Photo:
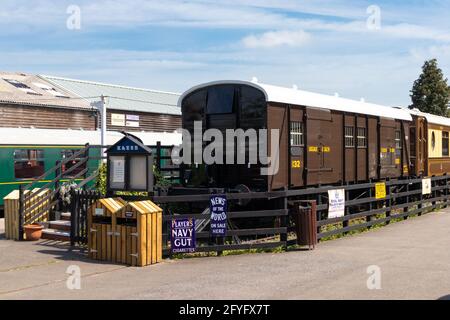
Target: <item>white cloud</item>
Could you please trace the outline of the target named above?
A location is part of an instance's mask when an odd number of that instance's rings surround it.
[[[242,41],[245,47],[250,48],[271,48],[281,46],[297,47],[306,44],[311,39],[311,35],[303,30],[294,31],[284,30],[279,31],[274,31],[268,32],[258,35],[252,35],[245,37]]]

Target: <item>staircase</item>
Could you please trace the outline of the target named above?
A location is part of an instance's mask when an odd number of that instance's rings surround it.
[[[52,221],[41,223],[44,227],[42,234],[42,239],[58,241],[66,242],[70,242],[71,238],[70,239],[71,223],[71,212],[63,212],[61,213],[56,213],[56,216],[60,215],[60,219]]]
[[[28,224],[37,223],[41,224],[44,228],[42,234],[42,239],[67,242],[71,242],[71,228],[71,212],[59,212],[60,202],[60,191],[64,182],[74,184],[74,189],[86,189],[88,183],[94,180],[98,174],[98,168],[92,171],[89,170],[88,163],[89,159],[98,160],[104,159],[102,156],[92,157],[89,154],[89,150],[93,148],[101,148],[98,146],[94,147],[87,144],[85,147],[74,153],[71,157],[58,161],[56,165],[41,176],[25,186],[21,185],[19,191],[19,238],[23,240],[23,226]],[[63,166],[70,161],[78,161],[74,165],[63,170]],[[41,181],[48,181],[43,185]],[[37,183],[41,183],[38,189]],[[76,172],[76,168],[81,168]]]

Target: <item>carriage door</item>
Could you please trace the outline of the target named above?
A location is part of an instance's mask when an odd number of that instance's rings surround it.
[[[291,108],[290,111],[290,156],[290,184],[292,188],[302,187],[304,184],[304,175],[305,161],[304,157],[305,149],[305,140],[304,111],[300,109],[296,108]]]
[[[308,108],[306,111],[307,130],[306,139],[307,140],[305,153],[306,163],[305,169],[306,173],[306,185],[316,185],[336,182],[334,177],[332,164],[331,163],[331,151],[333,146],[331,144],[332,116],[329,110],[316,109]]]
[[[395,141],[396,135],[396,124],[395,120],[391,119],[381,118],[380,121],[379,139],[380,147],[380,178],[396,177],[399,175],[397,166],[395,162],[396,160],[396,145]]]
[[[418,176],[426,174],[425,172],[425,168],[427,144],[427,131],[424,117],[417,117],[416,124],[417,143],[416,146],[417,150],[416,167],[416,173]]]

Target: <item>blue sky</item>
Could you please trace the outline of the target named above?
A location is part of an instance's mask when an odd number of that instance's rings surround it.
[[[255,76],[261,82],[291,87],[295,84],[302,89],[357,99],[364,97],[367,101],[392,105],[406,105],[410,104],[409,91],[425,59],[437,58],[445,74],[450,77],[450,1],[438,0],[389,1],[323,0],[196,0],[188,1],[176,0],[158,1],[130,0],[126,1],[106,0],[0,0],[0,70],[46,74],[178,92],[205,81],[224,79],[250,79]],[[72,15],[66,11],[71,4],[80,7],[80,30],[67,29],[67,20]],[[379,30],[368,29],[367,22],[371,15],[367,10],[372,4],[380,8],[381,17]]]

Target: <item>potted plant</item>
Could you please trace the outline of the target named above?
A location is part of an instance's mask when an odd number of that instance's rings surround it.
[[[24,229],[27,241],[36,241],[40,239],[42,235],[43,226],[39,224],[35,223],[27,225],[26,226],[25,224]]]

